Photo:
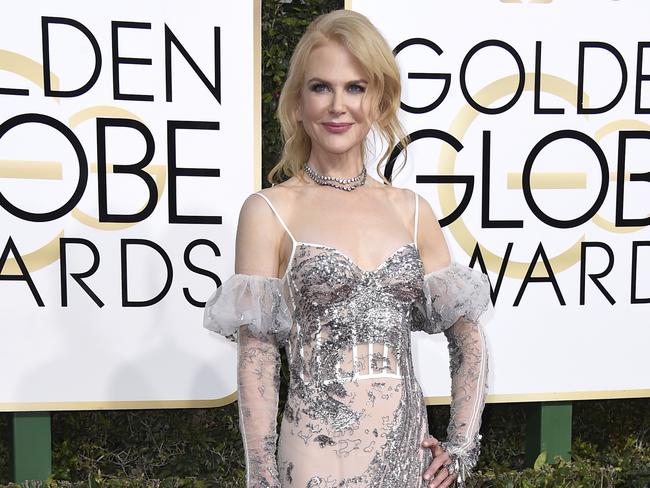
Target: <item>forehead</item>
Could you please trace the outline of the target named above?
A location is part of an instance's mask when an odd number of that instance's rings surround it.
[[[305,81],[315,77],[324,80],[341,81],[365,79],[366,73],[363,67],[356,58],[354,58],[348,49],[336,42],[330,41],[326,41],[313,49],[307,59],[305,65],[305,70],[304,75]]]

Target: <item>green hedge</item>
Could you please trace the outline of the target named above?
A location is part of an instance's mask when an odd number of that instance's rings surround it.
[[[273,165],[278,161],[281,154],[282,144],[279,124],[275,116],[281,87],[285,79],[291,54],[301,35],[312,20],[319,15],[333,10],[343,8],[344,4],[343,0],[294,1],[290,3],[275,1],[264,0],[262,11],[262,111],[263,139],[262,143],[263,179],[264,187],[268,186],[266,176]]]
[[[244,487],[243,449],[237,425],[238,421],[236,403],[217,409],[126,411],[56,412],[52,414],[54,457],[54,486],[199,486]],[[540,464],[536,469],[523,469],[526,404],[487,404],[483,421],[483,446],[479,469],[470,486],[479,487],[592,487],[650,487],[650,399],[586,401],[574,402],[574,420],[573,463]],[[448,419],[448,406],[427,407],[433,435],[443,437]],[[6,437],[0,448],[0,483],[8,482],[8,451]],[[10,413],[0,416],[1,428],[6,429]]]
[[[243,447],[238,429],[237,405],[232,404],[218,409],[74,412],[56,412],[52,414],[53,444],[53,478],[46,485],[54,487],[244,487]],[[469,486],[479,487],[650,487],[650,399],[574,402],[574,421],[573,462],[539,463],[536,468],[524,469],[524,452],[526,404],[487,405],[483,422],[483,449],[478,472]],[[285,76],[291,51],[305,27],[316,15],[343,6],[342,0],[329,0],[286,3],[264,0],[262,13],[263,43],[263,158],[265,175],[277,159],[281,146],[278,124],[274,117],[280,86]],[[0,483],[9,483],[8,430],[10,414],[0,414],[0,431],[4,433],[0,445]],[[449,414],[448,407],[428,407],[432,435],[443,437]],[[283,369],[283,391],[286,396],[286,364]],[[39,482],[28,486],[41,486]]]

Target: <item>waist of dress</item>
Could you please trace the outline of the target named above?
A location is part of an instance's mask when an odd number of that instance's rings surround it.
[[[306,384],[315,381],[321,384],[340,383],[362,380],[369,380],[381,378],[388,378],[403,379],[402,370],[406,365],[402,363],[393,349],[386,344],[370,343],[352,345],[349,349],[340,349],[328,352],[323,351],[319,346],[313,348],[306,354],[302,346],[294,350],[289,346],[289,358],[298,353],[295,371]],[[311,367],[306,367],[307,363]]]
[[[331,378],[325,379],[321,381],[322,384],[327,385],[333,383],[345,383],[366,380],[384,379],[388,378],[393,379],[403,379],[402,375],[398,373],[358,373],[351,375],[342,375],[336,378]]]

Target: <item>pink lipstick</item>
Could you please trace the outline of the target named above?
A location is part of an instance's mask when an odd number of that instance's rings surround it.
[[[327,130],[332,133],[342,133],[348,130],[352,125],[352,123],[342,123],[330,122],[328,123],[324,123],[322,124],[326,129]]]

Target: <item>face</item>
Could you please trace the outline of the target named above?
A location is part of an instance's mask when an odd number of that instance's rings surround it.
[[[360,159],[362,144],[372,125],[373,118],[371,98],[368,93],[368,79],[362,67],[347,49],[335,42],[330,41],[314,49],[307,60],[301,94],[296,113],[297,119],[301,122],[312,143],[312,157],[325,158],[334,155],[346,155]]]

